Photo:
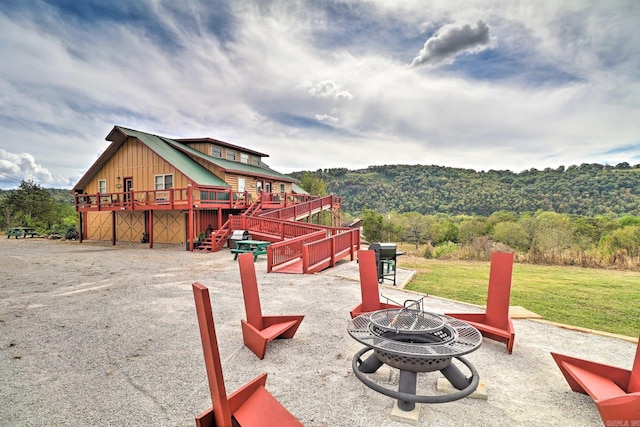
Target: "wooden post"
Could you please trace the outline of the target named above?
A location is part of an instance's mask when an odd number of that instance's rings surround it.
[[[188,214],[188,228],[189,250],[193,252],[194,246],[194,229],[193,224],[194,220],[193,201],[193,189],[192,184],[188,184],[187,190],[188,194],[189,213]]]
[[[154,228],[153,221],[153,212],[154,211],[151,210],[147,211],[148,217],[148,230],[149,248],[152,249],[153,247],[153,242],[154,238],[153,229]]]
[[[115,246],[116,244],[116,211],[112,211],[112,216],[111,214],[112,219],[111,223],[112,231],[112,245]]]
[[[82,243],[83,241],[84,230],[83,227],[83,217],[84,213],[82,212],[78,212],[78,229],[79,239],[79,243]]]

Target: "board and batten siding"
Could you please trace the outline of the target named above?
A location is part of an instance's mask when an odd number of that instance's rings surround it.
[[[124,177],[133,177],[133,191],[147,191],[155,189],[155,175],[173,175],[173,188],[186,188],[190,182],[188,178],[135,138],[129,138],[95,175],[84,188],[84,192],[88,194],[94,194],[98,192],[98,181],[106,180],[106,191],[110,193],[121,192],[124,188],[117,188],[117,184],[124,185]]]
[[[185,240],[185,215],[177,211],[157,211],[153,213],[153,238],[155,243],[183,243]],[[144,229],[144,214],[141,210],[136,212],[116,212],[116,237],[117,241],[126,242],[140,242]],[[112,229],[111,212],[89,212],[87,220],[87,240],[109,241],[112,237]]]

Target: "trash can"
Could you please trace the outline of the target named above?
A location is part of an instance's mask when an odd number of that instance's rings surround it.
[[[248,231],[249,230],[234,230],[231,235],[228,239],[228,248],[231,249],[235,249],[235,242],[238,240],[249,240],[250,238]]]

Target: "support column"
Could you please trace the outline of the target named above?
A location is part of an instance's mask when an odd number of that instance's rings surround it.
[[[404,370],[400,370],[399,385],[399,392],[414,395],[416,394],[417,385],[417,372],[415,372]],[[397,403],[400,410],[405,411],[411,411],[415,409],[415,402],[401,401],[403,400],[398,399]]]
[[[148,212],[147,210],[148,218],[148,226],[149,248],[152,249],[153,247],[154,236],[153,229],[154,229],[153,220],[154,211],[153,210],[149,210]]]
[[[469,386],[470,382],[462,372],[456,366],[451,363],[440,371],[450,383],[458,390],[462,390]]]
[[[112,211],[111,218],[112,216],[112,225],[111,223],[112,231],[112,245],[115,246],[117,237],[116,234],[116,211]]]
[[[377,371],[383,364],[378,358],[375,354],[371,354],[364,362],[362,362],[358,368],[360,372],[367,373],[373,373]]]
[[[191,184],[189,184],[187,189],[188,193],[188,202],[189,206],[188,219],[188,230],[187,237],[189,241],[189,251],[193,251],[194,247],[194,228],[193,224],[194,220],[193,199],[193,188]]]
[[[84,231],[83,220],[84,212],[78,212],[78,233],[79,243],[83,243]]]

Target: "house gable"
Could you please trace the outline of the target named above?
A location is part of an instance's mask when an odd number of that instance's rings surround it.
[[[117,177],[138,176],[138,182],[134,184],[138,190],[154,190],[153,176],[166,173],[173,173],[182,178],[175,182],[174,187],[184,181],[184,186],[192,182],[202,186],[229,188],[229,184],[179,150],[167,143],[166,139],[158,136],[122,127],[115,126],[105,139],[113,142],[78,182],[73,190],[77,192],[81,190],[87,191],[95,186],[97,192],[97,180],[102,176],[110,177],[107,183],[109,191],[119,191],[110,188],[109,181],[117,185]],[[134,173],[136,169],[147,169],[145,174]]]
[[[192,181],[178,169],[136,138],[129,137],[121,144],[116,152],[104,162],[94,175],[84,184],[83,189],[86,193],[92,194],[97,192],[106,193],[127,191],[124,186],[125,180],[131,180],[134,190],[139,191],[156,190],[156,177],[161,177],[162,183],[169,176],[173,187],[184,188]]]
[[[262,157],[269,157],[265,154],[210,138],[186,139],[176,140],[119,126],[115,126],[105,139],[113,142],[74,187],[75,192],[93,193],[98,191],[115,192],[123,191],[122,186],[124,178],[132,178],[134,190],[155,190],[155,177],[161,175],[172,175],[172,187],[185,187],[192,183],[199,186],[240,189],[243,181],[245,191],[259,192],[262,182],[272,185],[272,191],[277,192],[282,190],[289,192],[298,181],[289,176],[275,171],[262,162]],[[212,156],[203,152],[214,146],[227,150],[234,150],[237,154],[233,160]],[[239,161],[241,154],[249,157],[246,163]],[[259,165],[251,164],[256,162],[251,159],[260,159]],[[99,185],[100,180],[105,181]]]

